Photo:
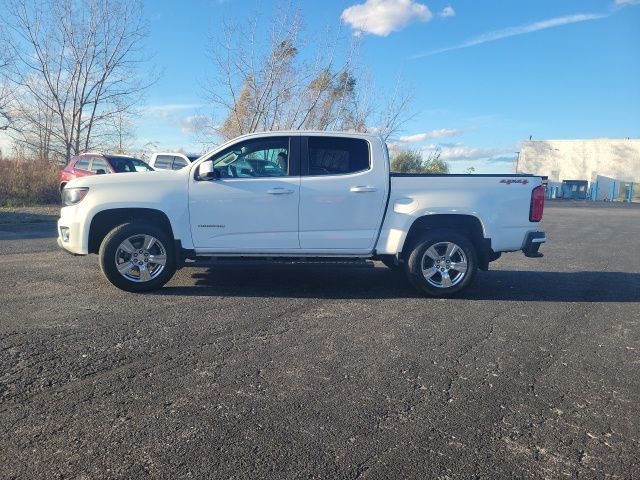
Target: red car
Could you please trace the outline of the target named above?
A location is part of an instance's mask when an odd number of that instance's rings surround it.
[[[59,178],[60,183],[59,187],[61,192],[68,181],[72,179],[89,175],[132,172],[149,171],[155,170],[143,161],[139,159],[127,156],[96,153],[85,153],[77,156],[73,156],[64,169],[60,171]]]

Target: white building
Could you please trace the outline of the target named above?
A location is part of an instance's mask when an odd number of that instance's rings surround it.
[[[517,163],[517,173],[531,173],[548,177],[550,181],[559,182],[566,180],[582,180],[595,181],[597,174],[625,182],[640,182],[640,139],[595,139],[591,140],[539,140],[523,141]]]

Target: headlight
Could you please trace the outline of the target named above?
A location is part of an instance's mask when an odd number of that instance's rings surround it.
[[[85,197],[89,190],[89,187],[82,187],[80,188],[64,188],[62,195],[62,201],[63,205],[68,206],[74,205],[78,203]]]

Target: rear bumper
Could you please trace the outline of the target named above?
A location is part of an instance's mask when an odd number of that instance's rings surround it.
[[[546,236],[544,232],[535,231],[537,232],[529,232],[526,237],[524,245],[522,249],[523,252],[526,257],[537,258],[544,256],[539,250],[541,245],[546,242]]]

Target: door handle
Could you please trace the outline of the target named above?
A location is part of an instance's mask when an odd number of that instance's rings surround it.
[[[267,190],[267,193],[273,195],[278,195],[291,194],[294,192],[293,190],[280,187],[278,187]]]
[[[369,186],[354,186],[350,188],[350,191],[354,193],[358,193],[375,192],[377,189],[375,187]]]

